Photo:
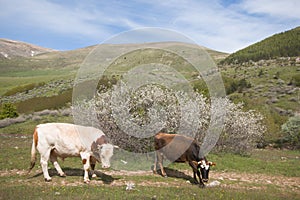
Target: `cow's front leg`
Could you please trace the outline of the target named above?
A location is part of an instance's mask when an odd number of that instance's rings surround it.
[[[95,170],[96,160],[97,162],[96,158],[95,158],[91,156],[90,159],[90,161],[91,165],[90,163],[91,166],[92,178],[96,178],[98,176],[95,174]]]
[[[199,184],[199,186],[203,188],[204,186],[205,188],[205,186],[201,178],[200,173],[197,166],[198,166],[198,163],[195,161],[190,161],[189,164],[192,168],[193,170],[193,176],[195,177],[193,177],[196,184],[200,183]],[[198,175],[199,181],[198,183],[197,177]]]
[[[55,168],[61,177],[65,177],[66,176],[62,169],[61,168],[57,161],[57,157],[53,151],[53,149],[50,155],[50,160],[53,164]]]
[[[163,163],[163,156],[161,152],[157,151],[157,158],[158,162],[162,175],[162,176],[167,177],[167,175],[165,171],[164,172]]]
[[[204,189],[205,185],[200,175],[199,169],[198,171],[197,169],[197,173],[199,180],[199,185],[202,189],[203,187]]]
[[[84,171],[84,183],[89,183],[90,181],[88,173],[90,166],[90,154],[88,153],[82,152],[80,153],[81,157]]]
[[[195,165],[195,162],[191,161],[189,161],[189,165],[192,167],[193,171],[193,176],[195,184],[196,184],[200,183],[198,182],[196,174],[198,175],[198,172],[200,176],[200,173],[197,169],[197,162]]]
[[[198,182],[196,174],[198,172],[193,171],[193,177],[196,184],[200,183]]]

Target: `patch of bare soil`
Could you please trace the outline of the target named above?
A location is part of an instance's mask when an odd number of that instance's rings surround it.
[[[262,188],[269,185],[273,185],[279,188],[284,189],[289,189],[300,193],[300,177],[293,177],[277,176],[279,175],[273,176],[262,174],[255,174],[236,172],[212,172],[209,178],[217,180],[224,182],[220,185],[223,187],[239,188],[256,189]]]

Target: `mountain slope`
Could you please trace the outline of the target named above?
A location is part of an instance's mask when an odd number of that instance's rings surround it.
[[[254,61],[258,61],[264,59],[271,59],[279,57],[292,57],[300,55],[300,26],[291,30],[276,34],[250,46],[236,52],[232,54],[220,63],[232,64],[230,63],[240,63],[247,62],[251,60]]]
[[[42,53],[56,51],[52,49],[45,48],[31,44],[30,44],[23,42],[6,39],[1,39],[0,37],[0,59],[10,59],[16,57],[31,57]]]
[[[13,57],[9,56],[0,58],[0,96],[8,92],[19,90],[19,87],[46,82],[74,79],[78,69],[88,54],[94,50],[98,46],[91,46],[69,51],[54,51],[38,54],[34,56],[25,57],[17,56]],[[229,55],[228,54],[205,48],[206,51],[210,54],[213,59],[217,62]],[[174,46],[174,48],[179,48],[177,43],[173,42],[167,42],[163,43],[157,43],[157,48],[162,48],[166,46]],[[147,48],[147,44],[122,44],[122,48],[129,48],[134,45],[142,49]],[[10,48],[5,49],[2,45],[2,51],[8,52],[8,51],[14,49],[10,46],[5,46]],[[23,46],[23,42],[15,42],[19,47]],[[0,44],[9,43],[1,39]],[[22,48],[19,48],[19,52],[23,52]],[[153,62],[157,62],[157,59],[153,59]],[[31,47],[36,45],[30,45]]]

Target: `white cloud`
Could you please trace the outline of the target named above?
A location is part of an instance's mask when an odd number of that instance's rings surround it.
[[[104,19],[104,16],[101,16],[101,13],[93,13],[93,11],[83,10],[79,8],[68,6],[69,7],[42,0],[33,0],[15,1],[11,0],[2,5],[1,10],[6,10],[6,12],[2,13],[1,17],[8,18],[19,26],[24,26],[37,28],[49,30],[57,33],[68,34],[79,34],[87,36],[95,36],[99,35],[101,36],[105,35],[105,29],[101,29],[101,24],[92,23],[100,19]]]
[[[235,51],[275,33],[283,31],[292,28],[296,26],[300,18],[298,10],[300,1],[296,0],[283,1],[279,0],[243,0],[236,3],[224,5],[225,0],[204,0],[200,1],[194,0],[181,1],[177,0],[165,1],[159,0],[147,1],[98,1],[94,0],[84,1],[67,1],[65,2],[45,0],[25,0],[21,2],[17,0],[3,1],[0,0],[0,16],[2,23],[10,24],[17,29],[21,27],[32,27],[32,31],[38,30],[42,30],[58,37],[70,37],[70,40],[77,38],[81,38],[98,43],[122,31],[143,27],[157,27],[173,29],[186,35],[200,44],[216,50],[231,52]],[[46,39],[48,35],[42,36]]]
[[[268,15],[272,17],[286,19],[292,19],[299,20],[300,18],[300,11],[299,13],[300,5],[300,1],[298,0],[285,0],[287,1],[279,0],[244,0],[240,6],[240,8],[250,13],[259,14],[264,14]]]
[[[162,9],[171,11],[167,13],[173,17],[173,25],[166,24],[168,28],[173,28],[186,34],[196,40],[200,44],[204,45],[210,48],[216,49],[221,51],[232,52],[245,47],[253,43],[263,39],[275,33],[290,29],[295,27],[298,23],[294,20],[298,15],[296,9],[292,8],[290,13],[285,15],[284,19],[279,18],[275,13],[278,14],[280,9],[281,15],[288,13],[290,8],[295,4],[290,3],[283,9],[279,3],[275,3],[269,14],[266,9],[264,14],[268,16],[253,15],[252,10],[254,12],[255,8],[259,8],[259,2],[269,5],[267,3],[275,0],[262,0],[269,2],[253,1],[258,3],[253,5],[252,9],[246,9],[252,0],[242,1],[238,3],[224,6],[221,0],[197,1],[189,0],[191,1],[185,1],[185,3],[175,2],[168,4],[162,1],[155,1],[156,6]]]

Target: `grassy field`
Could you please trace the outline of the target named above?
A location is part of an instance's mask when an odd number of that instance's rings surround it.
[[[74,78],[75,76],[75,71],[71,70],[64,69],[60,70],[50,70],[44,69],[46,70],[40,69],[42,70],[29,70],[31,71],[25,70],[26,71],[20,70],[12,72],[7,72],[0,75],[0,95],[4,95],[6,93],[19,87],[25,86],[30,84],[47,83],[54,80],[67,79]]]
[[[41,54],[33,57],[27,58],[19,58],[3,60],[0,61],[0,95],[2,95],[8,91],[16,87],[28,84],[45,82],[46,83],[54,80],[67,79],[74,78],[78,68],[86,56],[94,47],[86,47],[88,48],[79,49],[71,51],[58,51],[47,53]]]
[[[0,129],[0,164],[0,199],[113,199],[224,199],[300,199],[300,152],[296,151],[269,149],[261,150],[255,150],[251,156],[240,156],[232,154],[209,154],[208,158],[218,164],[210,171],[210,181],[219,181],[220,185],[215,187],[202,189],[192,183],[192,172],[190,168],[187,164],[173,164],[166,166],[167,178],[152,174],[150,164],[148,170],[138,171],[126,171],[117,169],[116,165],[120,164],[120,157],[117,151],[113,158],[112,169],[108,170],[101,170],[100,166],[96,164],[97,174],[97,178],[92,179],[90,184],[83,184],[83,172],[80,158],[68,158],[64,161],[59,161],[63,169],[67,175],[66,179],[58,177],[56,172],[50,163],[50,173],[53,177],[53,181],[49,183],[44,182],[41,169],[38,162],[30,174],[27,174],[30,160],[30,151],[32,139],[32,132],[36,124],[51,121],[63,121],[70,122],[73,120],[69,117],[54,117],[44,116],[38,121],[29,121]],[[133,182],[135,186],[133,190],[126,190],[126,185]],[[152,163],[151,158],[148,158],[149,163]]]
[[[39,162],[28,176],[27,171],[29,166],[32,135],[35,125],[48,122],[72,122],[72,117],[54,116],[43,116],[35,120],[29,120],[23,123],[16,124],[0,129],[0,200],[5,199],[161,199],[285,199],[300,199],[300,151],[295,151],[272,149],[256,150],[249,156],[241,156],[227,153],[209,154],[208,158],[218,164],[210,172],[210,181],[219,181],[220,185],[216,187],[201,189],[196,185],[191,184],[192,174],[190,167],[185,164],[170,164],[167,168],[168,179],[151,173],[152,157],[144,157],[139,160],[124,156],[120,150],[115,152],[110,170],[101,170],[100,166],[96,165],[98,178],[94,179],[88,185],[83,183],[83,172],[80,158],[70,158],[59,162],[67,174],[67,178],[60,178],[50,163],[50,173],[53,177],[53,181],[49,183],[44,182]],[[16,103],[19,113],[31,113],[39,110],[63,107],[71,100],[71,88],[57,91],[58,87],[52,87],[51,83],[62,80],[73,80],[82,61],[93,47],[72,51],[47,53],[31,58],[0,61],[0,95],[2,99],[5,93],[14,94],[19,92],[30,93],[29,88],[35,87],[32,98],[24,100],[17,99]],[[284,60],[276,63],[263,63],[259,66],[233,66],[220,68],[227,88],[231,83],[244,78],[252,86],[230,94],[230,98],[235,102],[244,102],[245,109],[255,109],[264,115],[268,131],[264,137],[268,142],[281,137],[280,127],[290,116],[277,113],[278,108],[294,113],[299,111],[299,89],[291,92],[294,86],[290,83],[293,76],[299,74],[298,66],[289,66]],[[160,51],[155,51],[151,57],[151,50],[144,50],[139,53],[145,57],[132,53],[120,57],[106,70],[106,75],[111,75],[113,71],[120,75],[132,67],[144,63],[152,63],[159,57],[163,64],[174,63],[174,68],[195,85],[195,88],[205,89],[205,83],[194,80],[199,75],[193,71],[188,64],[174,55]],[[227,55],[222,53],[213,51],[208,52],[218,61]],[[135,183],[135,188],[129,191],[125,190],[127,183]],[[36,87],[44,87],[46,92],[40,92],[44,96],[36,96],[39,91]],[[124,167],[120,159],[128,161],[128,165]],[[272,98],[277,101],[268,103]],[[131,171],[125,171],[123,170],[130,167]],[[62,85],[67,83],[62,81]]]

